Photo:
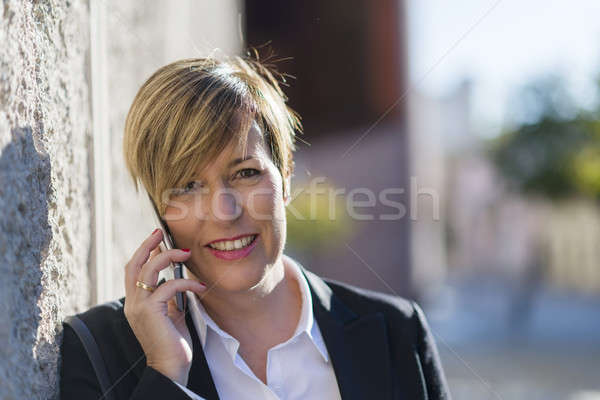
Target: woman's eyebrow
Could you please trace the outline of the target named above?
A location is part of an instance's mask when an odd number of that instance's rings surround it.
[[[258,159],[260,158],[254,155],[249,155],[244,158],[237,158],[229,162],[228,166],[227,167],[228,169],[233,167],[246,161],[253,159]],[[200,182],[202,181],[200,177],[200,175],[194,175],[196,179],[195,180]]]
[[[249,155],[244,158],[237,158],[231,161],[230,162],[228,166],[230,168],[248,160],[258,158],[253,155]]]

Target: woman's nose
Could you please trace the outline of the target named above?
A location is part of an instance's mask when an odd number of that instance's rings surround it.
[[[226,221],[232,221],[240,217],[242,211],[240,194],[233,189],[228,187],[219,187],[211,197],[211,202],[210,206],[211,210],[210,214],[217,220]]]

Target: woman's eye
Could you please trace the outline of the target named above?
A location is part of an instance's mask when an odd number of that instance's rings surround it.
[[[193,182],[189,182],[184,188],[184,193],[188,193],[196,189],[200,186],[200,183],[196,181],[191,181]]]
[[[238,170],[238,175],[242,178],[250,178],[260,174],[260,171],[257,170],[253,168],[246,168],[239,171]]]

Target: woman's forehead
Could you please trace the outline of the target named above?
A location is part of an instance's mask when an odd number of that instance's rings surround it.
[[[198,168],[198,174],[202,175],[201,171],[206,171],[207,169],[218,168],[218,169],[227,168],[233,165],[233,161],[242,159],[255,158],[262,160],[269,157],[270,152],[267,148],[261,129],[257,123],[253,122],[247,134],[245,144],[240,136],[238,140],[233,140],[217,157]]]
[[[230,144],[224,153],[226,158],[235,158],[252,154],[256,156],[267,156],[268,154],[262,131],[256,121],[253,121],[246,137],[246,144],[241,141],[234,144]]]

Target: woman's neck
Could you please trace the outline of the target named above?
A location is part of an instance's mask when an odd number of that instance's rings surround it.
[[[240,341],[255,341],[269,347],[287,340],[294,332],[300,317],[302,302],[299,284],[289,269],[291,267],[281,258],[276,266],[270,271],[261,284],[250,291],[235,293],[227,293],[223,295],[217,291],[208,294],[202,299],[202,303],[211,318],[225,331]]]

